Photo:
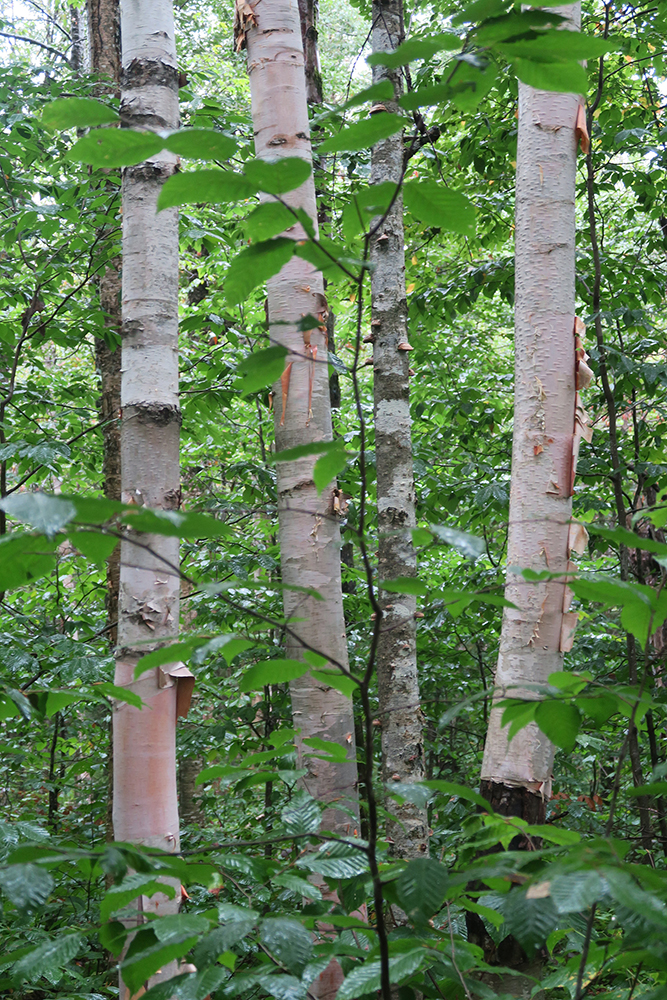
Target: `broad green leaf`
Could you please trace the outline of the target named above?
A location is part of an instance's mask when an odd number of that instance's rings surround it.
[[[587,77],[586,70],[577,62],[562,62],[546,63],[530,61],[526,59],[515,59],[512,64],[517,77],[524,83],[540,90],[585,94],[587,90]]]
[[[634,787],[627,790],[627,795],[631,797],[635,797],[647,795],[654,796],[663,796],[667,795],[667,781],[658,781],[647,784]]]
[[[164,139],[151,132],[142,132],[125,129],[108,128],[95,130],[78,140],[67,155],[68,159],[89,164],[94,167],[113,168],[138,164],[160,153],[164,146]]]
[[[306,899],[313,901],[318,901],[322,899],[322,894],[318,888],[305,879],[298,876],[292,873],[287,872],[271,877],[271,883],[287,889]],[[318,826],[320,819],[320,814],[318,809]]]
[[[212,638],[208,636],[193,636],[176,643],[162,647],[144,656],[139,660],[135,669],[135,678],[140,676],[146,670],[169,663],[177,663],[191,658],[200,664],[208,655],[219,652],[229,663],[235,656],[246,649],[251,648],[254,644],[245,640],[239,640],[233,635],[225,635]]]
[[[648,537],[643,537],[626,528],[618,527],[611,529],[596,525],[586,525],[591,534],[598,535],[618,545],[623,545],[631,549],[635,548],[661,555],[667,557],[667,545]]]
[[[175,936],[200,935],[208,933],[211,928],[211,924],[207,917],[202,914],[190,913],[178,913],[160,917],[156,920],[152,921],[150,925],[158,940],[164,942]]]
[[[51,129],[85,128],[115,123],[119,121],[119,114],[107,105],[93,98],[60,98],[50,102],[43,109],[41,119],[44,126]]]
[[[420,782],[409,782],[391,781],[386,783],[386,788],[389,795],[393,798],[403,802],[408,802],[416,806],[420,809],[424,809],[434,796],[434,792],[430,789]]]
[[[33,493],[15,493],[0,501],[0,507],[13,519],[25,522],[31,525],[38,531],[52,538],[67,524],[76,517],[76,507],[68,500],[40,492]]]
[[[321,817],[321,808],[315,799],[304,789],[300,789],[283,809],[281,813],[281,818],[288,833],[297,835],[301,835],[316,832],[319,828]]]
[[[352,855],[337,857],[327,857],[320,854],[313,855],[308,854],[300,858],[297,862],[297,866],[320,874],[326,878],[337,879],[345,879],[368,873],[368,864],[366,856],[361,850]]]
[[[375,994],[380,988],[381,982],[380,961],[367,961],[359,967],[354,968],[341,984],[336,995],[336,1000],[355,1000],[358,996]],[[391,957],[389,961],[389,976],[391,984],[398,984],[415,973],[424,962],[428,960],[428,956],[424,948],[420,948],[401,955]]]
[[[447,230],[470,236],[475,235],[475,207],[461,192],[454,191],[435,181],[409,181],[404,186],[403,192],[404,204],[415,217],[431,226],[438,226]]]
[[[198,968],[215,963],[221,954],[229,950],[251,932],[257,922],[254,918],[233,921],[216,928],[200,940],[193,953],[193,963]]]
[[[536,708],[538,703],[535,701],[528,701],[513,699],[502,699],[497,706],[503,709],[501,723],[502,727],[509,726],[507,738],[510,743],[518,731],[534,721]]]
[[[232,534],[232,529],[222,521],[210,515],[193,512],[154,509],[127,505],[121,519],[136,531],[173,537],[198,539],[211,538],[226,538]]]
[[[220,985],[230,977],[228,969],[219,965],[214,965],[205,968],[195,973],[179,975],[167,981],[159,983],[149,989],[142,997],[146,1000],[204,1000],[213,995]]]
[[[588,671],[581,673],[576,673],[564,670],[551,673],[547,679],[550,685],[570,694],[579,694],[593,679],[592,674]]]
[[[570,753],[575,745],[581,722],[581,716],[577,707],[564,701],[549,700],[538,703],[534,714],[535,723],[553,744]]]
[[[157,204],[158,211],[186,204],[212,204],[231,203],[244,200],[256,194],[258,188],[242,175],[228,170],[198,170],[178,173],[167,179],[160,192]]]
[[[352,697],[354,693],[359,687],[359,682],[352,678],[345,675],[338,669],[316,670],[312,669],[310,674],[315,680],[343,693],[347,697]]]
[[[85,557],[98,566],[102,566],[106,561],[119,543],[119,538],[96,531],[68,531],[67,536],[72,543]]]
[[[549,890],[551,898],[558,913],[567,913],[578,912],[586,909],[594,902],[601,898],[604,891],[604,884],[599,874],[595,871],[577,871],[556,876],[551,880]]]
[[[322,273],[329,282],[347,279],[349,274],[355,275],[355,269],[366,265],[363,261],[351,256],[344,246],[324,237],[320,237],[317,242],[311,240],[297,242],[295,251],[296,255],[306,260]]]
[[[54,882],[49,872],[38,866],[29,864],[14,864],[0,869],[0,887],[18,910],[31,910],[45,903],[53,888]]]
[[[266,240],[278,235],[296,224],[295,216],[287,207],[278,202],[267,202],[256,207],[246,220],[246,229],[249,237],[254,241]]]
[[[667,904],[655,894],[648,892],[641,888],[629,874],[616,868],[605,867],[600,870],[606,881],[612,896],[621,904],[634,912],[639,914],[647,921],[661,928],[663,935],[667,926]]]
[[[475,803],[487,812],[492,812],[491,807],[487,800],[477,792],[459,784],[438,779],[434,779],[421,783],[426,787],[442,794],[459,797]]]
[[[466,558],[474,560],[480,557],[486,550],[485,541],[472,534],[455,529],[448,526],[432,524],[434,525],[429,525],[429,529],[439,540],[461,552]]]
[[[336,113],[355,107],[368,102],[380,102],[384,100],[391,100],[394,96],[394,89],[391,81],[385,79],[364,89],[351,97],[347,102],[336,109]]]
[[[153,975],[161,968],[173,960],[182,958],[197,942],[197,936],[175,935],[162,942],[158,939],[154,930],[155,924],[140,928],[133,939],[123,960],[120,967],[123,980],[133,994]]]
[[[524,828],[526,833],[530,835],[555,844],[566,846],[575,844],[581,842],[581,835],[576,831],[558,827],[553,824],[535,824],[533,825],[528,825]]]
[[[492,18],[486,21],[475,31],[474,36],[476,42],[481,45],[488,45],[505,40],[519,38],[537,29],[562,24],[566,19],[552,11],[542,10],[533,10],[515,11],[500,17]]]
[[[410,861],[400,874],[396,883],[396,890],[400,905],[412,921],[419,924],[424,924],[437,912],[443,901],[449,880],[446,867],[436,860],[429,858],[419,858]]]
[[[252,353],[238,365],[237,372],[242,377],[238,383],[238,388],[241,395],[245,396],[271,385],[280,379],[285,367],[285,359],[287,355],[287,349],[280,345],[275,345],[268,348]]]
[[[589,695],[575,699],[575,704],[579,710],[593,719],[597,727],[600,728],[616,713],[620,710],[618,698],[612,693],[603,691],[598,693],[593,693]]]
[[[239,683],[239,687],[242,692],[248,692],[259,689],[268,685],[288,682],[301,676],[308,671],[308,665],[304,662],[292,659],[275,659],[258,663],[246,671]]]
[[[380,184],[370,185],[355,192],[343,209],[342,218],[342,227],[345,240],[349,242],[360,233],[367,230],[374,217],[380,216],[386,211],[396,194],[397,186],[392,182],[385,182]]]
[[[404,65],[416,60],[426,59],[443,50],[455,50],[461,47],[463,40],[453,33],[443,33],[429,37],[409,39],[390,52],[375,52],[365,58],[370,66],[383,65],[392,68]]]
[[[154,873],[135,873],[126,876],[121,884],[110,887],[103,898],[100,907],[100,917],[102,921],[107,921],[113,913],[122,909],[139,896],[144,895],[149,897],[159,892],[164,894],[171,898],[176,894],[172,885],[158,881]]]
[[[322,441],[312,442],[289,449],[286,449],[273,455],[271,461],[278,462],[294,461],[303,457],[314,455],[319,455],[340,448],[340,440],[333,440],[331,441]]]
[[[278,196],[291,191],[299,187],[311,176],[312,166],[308,161],[299,157],[289,157],[275,160],[271,162],[257,159],[246,162],[243,169],[244,174],[248,179],[258,190]]]
[[[324,141],[319,148],[319,153],[329,153],[355,151],[370,148],[379,141],[395,134],[405,127],[407,121],[400,115],[384,112],[380,112],[353,124],[343,129],[336,135]]]
[[[84,940],[81,934],[76,933],[72,934],[65,933],[59,935],[56,939],[47,941],[23,956],[14,966],[12,970],[12,977],[19,983],[25,981],[34,982],[45,974],[52,974],[57,970],[67,965],[76,955],[80,949]]]
[[[569,64],[579,60],[594,59],[618,47],[618,43],[598,36],[592,36],[576,31],[551,29],[534,33],[532,38],[522,38],[509,42],[501,42],[496,45],[497,49],[511,60],[529,60],[536,63],[545,63],[560,62]]]
[[[51,572],[55,565],[55,551],[57,547],[56,541],[21,532],[13,532],[0,539],[0,591],[6,591],[32,581]]]
[[[99,928],[98,933],[102,945],[110,952],[112,956],[119,956],[123,949],[129,930],[119,921],[115,920],[104,924]]]
[[[80,701],[84,696],[84,692],[60,691],[51,689],[47,692],[45,709],[44,713],[46,717],[51,717],[63,708],[69,705]]]
[[[406,594],[410,595],[423,596],[428,593],[428,588],[425,582],[415,577],[400,577],[392,580],[382,581],[379,589],[392,593]]]
[[[187,128],[170,134],[167,138],[163,139],[164,147],[174,153],[182,157],[203,160],[230,160],[237,148],[237,143],[232,139],[212,130],[192,128]]]
[[[530,957],[535,951],[544,945],[549,935],[558,924],[558,914],[553,902],[549,896],[538,898],[528,898],[523,891],[515,889],[509,892],[503,900],[502,911],[505,918],[506,933],[511,933],[521,944]]]
[[[290,918],[278,917],[261,920],[259,927],[260,939],[269,952],[273,955],[291,971],[300,975],[312,954],[313,948],[313,940],[310,932],[299,922]]]
[[[308,754],[308,756],[319,756],[320,759],[331,760],[338,762],[344,762],[348,756],[347,748],[335,742],[322,739],[318,737],[309,737],[302,740],[303,744],[308,747],[322,752],[322,755],[318,755]]]
[[[456,26],[466,23],[483,21],[488,18],[494,18],[506,14],[508,5],[504,0],[473,0],[473,3],[468,4],[452,18],[452,24]]]
[[[280,271],[293,255],[295,250],[295,242],[289,238],[278,237],[274,239],[256,243],[247,247],[234,257],[227,271],[224,288],[226,297],[230,304],[237,304],[244,301],[255,287],[264,283]]]
[[[348,461],[352,456],[346,451],[343,442],[339,440],[335,443],[339,446],[332,449],[317,460],[313,470],[313,478],[318,494],[321,494],[328,485],[346,468]]]

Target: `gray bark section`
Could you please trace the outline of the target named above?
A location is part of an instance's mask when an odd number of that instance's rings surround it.
[[[342,602],[339,523],[333,511],[333,482],[319,497],[313,481],[314,456],[279,465],[277,481],[282,578],[285,584],[312,587],[323,596],[322,602],[286,589],[284,599],[285,612],[299,640],[288,640],[288,656],[301,659],[303,647],[300,640],[324,654],[332,663],[349,664]],[[291,351],[286,361],[292,365],[282,424],[282,384],[276,382],[274,408],[277,452],[313,441],[331,441],[332,433],[328,378],[326,330],[312,330],[308,342],[294,325],[303,314],[324,315],[326,308],[321,274],[296,256],[267,285],[271,341],[283,344]],[[264,0],[255,7],[257,26],[250,29],[246,37],[256,155],[265,158],[299,156],[311,162],[310,130],[307,107],[298,0]],[[322,828],[343,833],[358,831],[354,725],[351,699],[308,675],[290,684],[294,723],[301,732],[297,742],[300,765],[309,769],[304,783],[313,796],[329,805],[322,820]],[[349,749],[346,763],[335,764],[310,757],[302,739],[315,736],[336,742]],[[315,192],[312,178],[285,198],[291,205],[301,207],[316,222]],[[293,226],[286,235],[298,240],[304,236],[301,226]]]
[[[575,196],[577,95],[537,91],[520,83],[516,195],[515,403],[507,565],[561,573],[568,570],[573,436],[575,409]],[[562,635],[567,599],[563,582],[531,583],[510,572],[504,595],[518,607],[505,609],[496,678],[497,696],[536,696],[521,686],[527,682],[545,683],[551,673],[563,669]],[[501,709],[492,709],[482,769],[482,780],[510,786],[521,785],[540,795],[550,796],[554,747],[533,723],[518,733],[508,745],[506,729],[501,729]],[[578,28],[581,10],[576,5],[557,9]]]
[[[412,453],[409,378],[409,352],[398,347],[408,342],[403,215],[402,199],[399,195],[381,227],[371,239],[371,263],[375,266],[371,276],[375,431],[379,541],[378,562],[379,581],[416,576],[416,559],[410,530],[415,526],[415,498]],[[382,777],[384,781],[414,782],[424,780],[423,717],[421,713],[416,651],[416,598],[411,595],[380,592],[383,615],[377,651],[377,666],[382,752]],[[394,818],[387,819],[387,833],[394,855],[405,859],[428,854],[428,828],[426,811],[408,803],[388,803]],[[404,38],[401,0],[386,3],[374,2],[372,40],[373,52],[394,50]],[[372,149],[371,183],[401,182],[403,174],[403,137],[402,132],[376,144]],[[397,98],[403,90],[400,72],[374,66],[373,83],[390,78]],[[399,110],[395,102],[384,102],[388,113]]]

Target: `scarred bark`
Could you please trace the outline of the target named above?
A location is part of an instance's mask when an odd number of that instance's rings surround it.
[[[520,82],[516,196],[515,400],[507,566],[564,573],[568,570],[575,413],[575,181],[579,95],[538,91]],[[550,674],[563,668],[563,653],[568,646],[567,592],[563,581],[530,583],[510,571],[504,596],[518,607],[505,608],[496,677],[497,696],[536,697],[523,684],[546,683]],[[524,787],[539,797],[550,795],[554,747],[533,723],[520,731],[508,745],[506,729],[501,728],[501,709],[492,708],[482,768],[482,781]],[[580,25],[579,5],[557,8],[573,27]]]
[[[147,162],[123,171],[122,373],[121,406],[122,501],[171,511],[179,507],[178,294],[178,218],[175,209],[156,213],[156,202],[162,184],[175,170],[176,158],[165,151]],[[177,851],[179,840],[175,755],[177,683],[162,669],[148,671],[134,681],[135,663],[148,649],[177,635],[179,615],[178,539],[143,535],[140,541],[151,549],[135,546],[131,535],[121,544],[121,560],[116,685],[131,686],[145,701],[141,711],[121,702],[114,711],[114,831],[116,839]],[[123,0],[122,39],[121,121],[125,127],[177,128],[179,121],[174,27],[171,0]],[[144,907],[161,914],[177,912],[178,902],[158,895],[143,901]],[[169,978],[175,973],[175,963],[168,964],[151,982]]]
[[[306,84],[306,99],[309,104],[321,104],[323,100],[323,90],[319,55],[317,22],[319,5],[317,0],[298,0],[304,58],[304,68]]]
[[[403,214],[402,198],[398,196],[379,230],[371,238],[370,252],[373,269],[371,276],[375,431],[379,541],[378,568],[380,583],[401,577],[416,576],[416,559],[411,533],[415,525],[415,497],[412,454],[409,385],[409,353],[405,348],[408,341]],[[384,781],[414,782],[424,780],[423,721],[420,704],[416,651],[416,597],[381,591],[382,625],[377,650],[378,690],[382,740],[382,776]],[[392,801],[388,804],[395,818],[387,820],[387,834],[395,856],[405,858],[424,856],[428,851],[428,828],[426,811],[406,802],[402,806]],[[402,0],[376,1],[373,5],[372,51],[393,51],[403,40]],[[403,174],[403,138],[401,132],[373,146],[371,164],[371,183],[401,182]],[[402,91],[401,72],[377,65],[373,71],[373,83],[388,79],[393,83],[396,100]],[[383,103],[389,113],[399,111],[395,100]]]

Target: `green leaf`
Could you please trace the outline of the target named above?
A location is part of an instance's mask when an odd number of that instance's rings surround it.
[[[335,879],[345,879],[364,874],[368,874],[368,864],[366,856],[361,850],[352,854],[340,857],[327,857],[320,854],[313,855],[308,854],[298,859],[297,865],[313,872],[317,872],[326,878]]]
[[[68,531],[67,536],[72,543],[85,557],[98,566],[102,566],[106,561],[119,543],[119,538],[94,531]]]
[[[218,965],[205,968],[195,974],[183,974],[157,984],[149,989],[143,996],[144,1000],[188,1000],[205,1000],[217,990],[223,982],[229,978],[229,970]]]
[[[654,894],[647,892],[640,887],[628,873],[611,867],[605,867],[600,870],[606,881],[612,896],[621,904],[634,912],[639,914],[647,921],[661,928],[663,934],[667,925],[667,906],[664,901]]]
[[[337,669],[311,670],[311,676],[318,682],[325,684],[351,698],[356,690],[359,688],[359,684],[354,678],[346,676]]]
[[[308,756],[313,756],[319,759],[329,760],[337,762],[343,762],[347,760],[348,755],[346,747],[332,741],[324,740],[318,737],[311,737],[302,739],[302,743],[306,746],[316,750],[322,751],[322,755],[312,754],[305,754]]]
[[[107,105],[97,100],[90,98],[60,98],[46,104],[41,115],[42,124],[47,128],[54,129],[84,128],[116,123],[120,120],[118,113]]]
[[[509,726],[507,737],[509,743],[513,739],[517,732],[529,724],[534,721],[536,708],[538,703],[532,700],[503,699],[497,705],[504,709],[502,716],[501,723],[502,727]]]
[[[287,889],[306,899],[313,901],[320,901],[322,898],[322,894],[319,889],[308,881],[290,872],[272,876],[271,883]],[[320,816],[318,809],[318,824],[319,826]]]
[[[158,940],[162,942],[166,941],[173,937],[182,937],[190,935],[199,935],[208,933],[212,927],[206,915],[193,913],[178,913],[161,917],[149,924]]]
[[[599,874],[595,871],[578,871],[555,876],[551,881],[549,889],[551,898],[558,913],[570,913],[585,910],[602,896],[604,891],[604,884]]]
[[[207,935],[201,939],[195,949],[193,956],[193,963],[198,968],[215,963],[221,954],[229,950],[251,932],[256,923],[255,919],[249,918],[226,923],[222,926],[214,929]]]
[[[357,191],[351,196],[351,200],[344,206],[342,214],[342,227],[345,240],[349,242],[360,233],[366,231],[375,216],[380,216],[386,211],[395,195],[397,187],[393,182],[386,182],[379,184],[371,185]]]
[[[667,795],[667,781],[659,781],[627,789],[627,795],[631,797],[635,797],[647,795],[654,796],[663,796]]]
[[[431,226],[438,226],[447,230],[469,236],[475,236],[475,207],[462,193],[447,188],[441,183],[434,181],[409,181],[404,186],[403,192],[404,204],[415,217]]]
[[[281,818],[288,833],[296,835],[302,835],[315,832],[319,829],[321,818],[321,808],[315,799],[303,788],[296,792],[291,801],[282,809]]]
[[[0,591],[6,591],[32,581],[51,572],[55,565],[55,551],[57,544],[55,540],[51,541],[44,538],[21,532],[14,532],[0,539]]]
[[[258,663],[246,671],[239,683],[240,690],[245,693],[262,688],[267,685],[284,683],[302,676],[308,671],[308,665],[304,662],[292,659],[275,659]]]
[[[140,928],[133,939],[120,968],[123,981],[133,994],[153,975],[161,968],[176,959],[182,958],[197,942],[197,937],[178,935],[161,942],[154,933],[159,920],[149,926]]]
[[[49,872],[40,867],[29,864],[14,864],[0,869],[0,887],[18,910],[31,910],[44,904],[53,889],[54,883],[53,879]]]
[[[254,195],[259,188],[242,175],[228,170],[198,170],[178,173],[167,179],[160,192],[157,204],[158,211],[186,204],[210,204],[231,203],[244,200]]]
[[[600,37],[588,35],[577,31],[552,29],[533,33],[533,37],[520,38],[510,42],[501,42],[496,45],[497,49],[511,60],[529,60],[536,63],[546,63],[558,62],[570,64],[580,60],[594,59],[608,52],[618,48],[618,42]]]
[[[442,904],[448,884],[449,879],[446,867],[436,860],[429,858],[420,858],[410,861],[400,874],[395,885],[399,903],[410,919],[415,923],[424,924],[435,914]]]
[[[352,269],[365,265],[363,261],[356,258],[350,257],[345,247],[321,236],[317,242],[310,241],[299,241],[296,245],[295,254],[309,262],[326,277],[328,281],[340,281],[347,278],[346,270],[353,274]]]
[[[139,677],[146,670],[169,663],[175,663],[191,659],[197,664],[201,664],[208,656],[214,653],[219,653],[224,657],[228,664],[241,652],[253,647],[255,643],[240,639],[232,634],[212,637],[204,636],[192,636],[179,642],[164,646],[142,657],[138,662],[135,668],[135,678]]]
[[[238,148],[236,141],[213,130],[192,128],[187,128],[170,134],[163,142],[165,148],[182,157],[203,160],[229,160]]]
[[[485,20],[487,18],[500,16],[506,14],[508,4],[503,0],[473,0],[473,2],[467,5],[452,18],[452,24],[456,26],[461,24]]]
[[[381,582],[380,589],[391,593],[395,593],[419,596],[425,596],[428,592],[428,587],[424,582],[415,577],[400,577],[395,579]]]
[[[159,892],[163,893],[170,898],[174,898],[176,889],[170,884],[158,881],[154,873],[143,874],[139,873],[134,873],[125,877],[121,885],[115,885],[108,889],[100,905],[100,919],[105,922],[110,918],[111,914],[123,908],[139,896],[144,895],[149,897]]]
[[[429,529],[439,540],[461,552],[467,558],[471,560],[475,560],[485,553],[486,547],[484,540],[472,534],[455,529],[448,526],[432,524],[434,525],[429,525]]]
[[[311,442],[288,449],[285,449],[273,455],[271,461],[278,462],[294,461],[303,457],[323,454],[340,448],[340,440],[331,441],[321,441]]]
[[[328,153],[354,151],[370,148],[378,142],[400,131],[405,127],[406,121],[401,115],[384,112],[380,112],[353,124],[343,129],[336,135],[324,141],[319,148],[319,153]]]
[[[38,531],[52,538],[67,524],[76,516],[76,507],[69,500],[39,492],[33,493],[16,493],[3,499],[0,503],[0,507],[12,518],[30,524]]]
[[[336,113],[355,107],[368,102],[380,102],[386,100],[391,100],[394,96],[394,89],[391,81],[385,79],[364,89],[353,96],[344,104],[336,108]]]
[[[246,220],[246,229],[249,237],[254,241],[266,240],[278,235],[295,225],[296,219],[292,212],[285,206],[277,202],[269,202],[256,207]]]
[[[311,934],[302,924],[292,919],[279,917],[265,919],[260,922],[259,929],[260,939],[269,952],[291,971],[300,975],[311,956],[313,951],[313,942]]]
[[[54,940],[47,941],[23,956],[13,967],[12,974],[15,981],[21,982],[25,981],[34,982],[46,974],[52,974],[55,970],[67,965],[76,955],[80,949],[84,940],[81,934],[65,934],[60,935]]]
[[[522,82],[540,90],[585,94],[587,90],[587,72],[578,62],[549,63],[535,62],[524,59],[515,59],[512,65],[517,76]]]
[[[367,961],[362,965],[354,969],[345,979],[339,988],[335,1000],[352,1000],[363,995],[373,995],[380,989],[381,982],[380,961]],[[397,984],[413,975],[428,958],[427,952],[422,947],[401,955],[391,957],[389,961],[389,973],[390,983]]]
[[[581,722],[581,715],[576,706],[563,701],[547,700],[538,703],[535,711],[534,718],[537,725],[550,741],[567,752],[571,752],[575,745]]]
[[[618,698],[612,693],[600,692],[575,699],[575,704],[579,710],[593,719],[597,727],[600,728],[615,714],[620,711]]]
[[[443,50],[455,50],[460,48],[463,40],[453,33],[443,33],[426,38],[410,38],[391,52],[375,52],[365,58],[369,66],[382,65],[392,68],[404,65],[416,60],[426,59]]]
[[[352,457],[345,449],[343,442],[339,439],[336,443],[337,447],[333,448],[316,461],[313,471],[313,478],[318,494],[321,494],[326,488],[347,466],[348,459]]]
[[[228,538],[233,531],[228,525],[210,515],[172,510],[161,510],[127,505],[121,519],[136,531],[172,537],[199,539],[210,538]]]
[[[525,10],[521,12],[513,11],[500,17],[496,17],[486,21],[476,30],[474,36],[477,43],[481,45],[491,45],[497,42],[515,38],[519,38],[531,32],[535,29],[546,27],[550,25],[556,26],[567,19],[549,10],[537,10]]]
[[[549,935],[558,924],[558,913],[550,897],[528,898],[524,892],[514,889],[507,893],[502,905],[502,911],[505,918],[506,933],[513,934],[530,957],[535,951],[544,945]]]
[[[119,921],[115,920],[103,924],[99,929],[98,933],[102,946],[108,950],[114,956],[119,956],[123,949],[129,930]]]
[[[261,191],[275,195],[282,195],[299,187],[311,176],[312,166],[308,161],[299,157],[289,157],[270,161],[256,159],[248,161],[243,168],[244,174],[253,185]]]
[[[126,129],[107,128],[93,131],[79,140],[67,154],[67,159],[92,165],[93,167],[113,168],[137,164],[161,152],[164,147],[164,139],[151,132],[143,132]]]
[[[247,247],[234,257],[228,269],[224,287],[226,298],[230,304],[237,304],[244,301],[253,289],[278,273],[294,254],[295,242],[289,238],[279,237],[274,239],[253,244]]]
[[[243,376],[237,384],[240,395],[245,396],[271,385],[280,379],[284,370],[287,349],[279,344],[253,353],[241,362],[237,369],[237,373]]]
[[[475,803],[487,812],[492,812],[491,807],[487,800],[477,792],[459,784],[437,779],[422,782],[425,787],[446,795],[452,796],[454,795]]]

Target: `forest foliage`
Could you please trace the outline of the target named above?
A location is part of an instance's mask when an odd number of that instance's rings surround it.
[[[667,631],[665,270],[666,241],[665,6],[585,3],[581,36],[545,28],[554,18],[499,0],[411,5],[409,39],[390,59],[409,68],[401,116],[367,113],[382,98],[357,55],[369,26],[367,3],[322,5],[325,104],[311,110],[321,235],[297,212],[310,238],[299,245],[280,236],[295,214],[281,199],[310,173],[301,159],[270,164],[254,159],[245,62],[232,54],[230,12],[205,0],[178,5],[178,43],[188,82],[181,90],[182,129],[167,136],[117,130],[118,102],[56,56],[17,41],[4,49],[0,77],[2,220],[0,336],[0,592],[0,852],[0,992],[23,998],[102,998],[117,995],[115,964],[127,937],[122,912],[140,896],[183,891],[181,913],[148,921],[122,957],[122,979],[134,991],[173,958],[196,966],[145,994],[152,999],[257,996],[301,1000],[334,955],[346,975],[337,1000],[374,995],[380,986],[379,922],[387,929],[390,976],[402,999],[498,996],[510,935],[532,961],[535,989],[548,997],[667,998],[667,767],[663,679]],[[573,515],[590,533],[571,580],[580,620],[567,668],[530,700],[505,699],[510,734],[534,719],[560,750],[545,825],[494,814],[477,789],[503,606],[512,422],[513,203],[517,78],[538,88],[587,92],[592,119],[590,160],[579,154],[577,292],[595,381],[584,395],[595,433],[579,456]],[[287,681],[324,663],[315,650],[303,662],[286,659],[276,513],[271,385],[283,371],[284,350],[269,344],[263,285],[295,252],[323,269],[336,322],[331,368],[342,392],[332,445],[318,447],[317,487],[338,476],[350,673],[326,676],[355,702],[362,816],[345,839],[320,833],[321,807],[299,783]],[[359,551],[376,547],[372,375],[362,340],[368,331],[368,231],[397,193],[369,186],[370,145],[405,128],[404,198],[417,514],[418,578],[393,584],[419,596],[418,660],[426,736],[426,782],[382,787],[374,770],[380,749],[365,742],[359,688],[377,705],[369,664],[375,580]],[[95,279],[120,253],[118,174],[101,172],[139,162],[164,147],[182,157],[181,171],[164,185],[160,207],[179,205],[181,244],[182,511],[166,513],[104,500],[95,337],[119,347],[100,307]],[[128,524],[137,532],[181,537],[182,629],[177,647],[147,654],[137,671],[181,658],[197,676],[193,705],[178,729],[183,851],[176,856],[113,843],[109,831],[109,722],[114,699],[139,702],[136,693],[115,687],[105,605],[105,563]],[[385,816],[402,797],[429,806],[430,857],[397,862],[382,839],[373,848],[387,910],[377,913],[369,864],[367,793],[371,783]],[[29,28],[2,5],[0,30],[51,38],[37,11]],[[494,951],[467,939],[465,912],[480,915]],[[334,907],[307,877],[314,872],[339,894]],[[313,740],[312,755],[336,760],[340,746]],[[325,914],[329,932],[313,936]]]

